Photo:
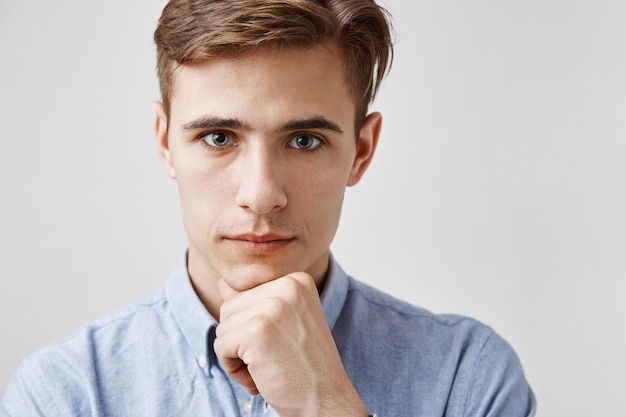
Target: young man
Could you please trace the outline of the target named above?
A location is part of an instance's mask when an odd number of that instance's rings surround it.
[[[189,240],[188,252],[165,287],[151,296],[89,326],[75,336],[27,358],[5,392],[0,409],[2,416],[298,416],[533,416],[535,401],[515,354],[506,342],[490,329],[470,319],[456,316],[438,316],[400,301],[347,277],[330,255],[329,248],[338,224],[345,188],[357,184],[373,157],[381,126],[381,114],[366,112],[392,57],[389,29],[384,12],[370,0],[172,0],[164,10],[155,35],[163,103],[155,103],[157,145],[165,171],[178,182],[184,223]]]

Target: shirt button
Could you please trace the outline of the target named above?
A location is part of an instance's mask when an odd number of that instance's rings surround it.
[[[206,367],[207,363],[206,357],[204,355],[200,355],[198,358],[198,362],[199,366],[203,368]]]
[[[244,404],[244,410],[246,413],[250,413],[252,407],[251,405],[251,401],[246,401]]]

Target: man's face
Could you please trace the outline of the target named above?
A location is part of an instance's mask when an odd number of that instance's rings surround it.
[[[157,104],[157,136],[161,158],[169,175],[178,181],[184,223],[189,240],[188,268],[194,283],[215,282],[222,277],[235,290],[244,290],[296,271],[307,271],[319,285],[327,270],[330,243],[337,229],[345,187],[357,183],[369,163],[374,151],[380,126],[380,114],[370,115],[359,133],[354,131],[356,102],[347,85],[342,59],[335,45],[305,50],[265,50],[236,59],[214,59],[205,63],[181,67],[175,74],[168,133],[166,117],[161,106]]]

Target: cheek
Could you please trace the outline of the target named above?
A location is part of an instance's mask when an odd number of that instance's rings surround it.
[[[233,199],[229,190],[230,186],[225,175],[219,170],[212,170],[208,167],[204,166],[196,166],[193,164],[183,165],[185,167],[177,170],[177,180],[184,224],[188,227],[192,225],[206,225],[214,222],[217,217],[222,213],[227,202]]]
[[[298,202],[297,203],[291,199],[289,203],[294,207],[298,208],[298,212],[305,216],[311,224],[308,226],[322,232],[322,229],[328,230],[332,230],[336,229],[343,202],[346,184],[346,181],[340,172],[327,172],[322,175],[315,175],[311,177],[311,180],[297,187]]]

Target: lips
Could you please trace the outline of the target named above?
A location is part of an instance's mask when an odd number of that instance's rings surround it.
[[[239,249],[256,254],[269,254],[283,249],[294,241],[296,237],[277,234],[265,234],[261,235],[251,234],[243,234],[241,235],[227,236],[223,239]]]

